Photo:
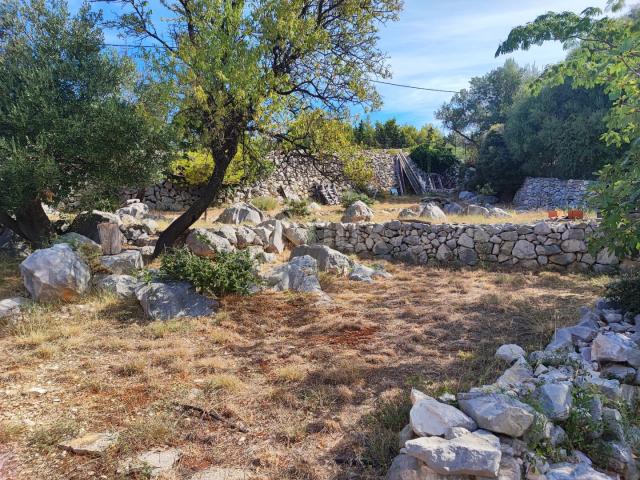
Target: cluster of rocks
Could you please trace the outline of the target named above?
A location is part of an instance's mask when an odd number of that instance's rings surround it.
[[[255,197],[266,196],[299,199],[312,197],[317,186],[327,182],[328,177],[339,192],[354,188],[344,175],[339,161],[331,166],[323,166],[325,171],[321,171],[311,162],[303,158],[297,159],[287,158],[277,153],[271,153],[267,159],[273,163],[272,173],[266,178],[259,180],[250,186],[240,186],[226,190],[220,197],[220,201],[229,203],[247,201]],[[191,205],[200,196],[200,188],[181,184],[174,178],[164,180],[159,183],[140,190],[133,189],[125,190],[122,194],[123,200],[139,198],[153,209],[157,210],[180,211]],[[364,153],[370,161],[374,172],[373,188],[388,190],[396,185],[396,179],[393,167],[393,154],[379,151],[368,151]]]
[[[461,202],[455,202],[447,199],[426,197],[419,205],[403,209],[398,215],[400,219],[415,218],[426,218],[442,222],[447,222],[447,215],[477,215],[485,217],[498,217],[505,218],[512,215],[503,209],[487,204],[484,206],[472,203],[468,204]]]
[[[508,224],[478,225],[435,224],[396,220],[384,223],[316,223],[314,235],[318,242],[348,254],[355,253],[364,258],[396,259],[410,263],[423,264],[454,262],[471,266],[486,262],[508,266],[515,265],[525,268],[546,268],[609,273],[618,270],[631,270],[638,267],[639,262],[629,259],[621,260],[605,248],[594,255],[588,252],[587,243],[589,237],[597,231],[597,224],[593,222],[543,222],[527,225]]]
[[[633,450],[640,440],[640,426],[631,424],[625,416],[625,412],[633,412],[636,406],[640,381],[640,316],[625,312],[605,300],[599,300],[594,309],[583,308],[581,320],[575,326],[559,329],[545,349],[528,354],[518,345],[502,345],[495,356],[511,366],[493,383],[456,395],[446,394],[436,399],[414,389],[411,396],[410,422],[400,434],[400,455],[396,457],[387,475],[386,480],[460,480],[482,478],[498,478],[502,480],[611,480],[616,479],[637,480],[640,475]],[[571,449],[580,442],[585,452]]]
[[[515,194],[513,201],[515,207],[524,209],[555,208],[565,208],[569,207],[576,208],[584,207],[587,197],[588,189],[594,182],[586,180],[563,180],[555,178],[533,177],[527,177],[522,186]]]

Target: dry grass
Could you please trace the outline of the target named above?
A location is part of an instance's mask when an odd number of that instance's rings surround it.
[[[151,447],[178,446],[185,454],[171,478],[184,479],[211,465],[247,469],[261,478],[331,480],[380,478],[397,447],[397,434],[407,420],[409,386],[416,386],[434,394],[494,381],[501,367],[492,357],[500,343],[519,343],[529,351],[543,346],[555,329],[576,321],[579,307],[598,297],[607,278],[545,272],[534,273],[418,267],[386,263],[394,278],[363,284],[340,278],[324,278],[324,287],[335,303],[328,307],[316,307],[303,295],[269,292],[250,297],[230,296],[223,299],[223,310],[211,318],[147,323],[138,305],[106,296],[88,295],[81,304],[37,306],[28,311],[16,326],[0,326],[0,349],[5,360],[0,363],[0,455],[8,450],[16,466],[10,479],[114,478],[115,464],[124,457]],[[103,458],[93,459],[66,454],[51,446],[79,431],[120,431],[119,446]],[[220,415],[224,422],[185,412],[175,406],[186,399]],[[15,267],[1,266],[11,279]],[[32,387],[45,387],[46,393],[31,393]],[[242,425],[246,433],[232,426]]]

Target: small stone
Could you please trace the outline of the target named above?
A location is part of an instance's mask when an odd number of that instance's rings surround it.
[[[251,476],[244,470],[232,468],[212,467],[196,473],[190,477],[190,480],[250,480]]]
[[[458,400],[461,410],[475,420],[479,427],[493,432],[500,433],[515,437],[519,437],[530,427],[534,420],[533,409],[529,406],[512,397],[498,393],[468,393],[458,395]]]
[[[182,455],[182,451],[176,448],[166,449],[167,450],[156,449],[142,453],[134,459],[130,458],[124,461],[118,469],[118,473],[123,474],[131,474],[143,472],[153,478],[157,477],[173,468]]]
[[[123,275],[129,275],[135,272],[135,271],[144,267],[142,256],[139,250],[127,250],[115,255],[105,255],[100,258],[100,263],[105,269],[114,274]]]
[[[103,433],[88,433],[78,438],[60,443],[59,447],[77,454],[81,454],[99,456],[116,443],[118,439],[118,433],[101,432]]]
[[[565,382],[563,383],[546,383],[540,386],[536,389],[535,396],[539,402],[543,412],[552,420],[566,420],[569,416],[570,410],[572,405],[571,384]]]
[[[24,305],[28,303],[27,299],[23,297],[14,297],[12,298],[8,298],[0,301],[0,318],[8,317],[13,316],[19,314],[22,309]]]
[[[441,403],[431,397],[425,396],[412,406],[410,413],[410,423],[414,432],[420,436],[436,435],[440,436],[445,434],[449,428],[456,427],[463,427],[470,431],[474,430],[478,427],[475,422],[461,411],[454,407],[445,403]]]
[[[500,359],[510,364],[514,362],[520,358],[524,358],[526,354],[523,348],[515,344],[505,344],[498,348],[495,354],[496,358]]]

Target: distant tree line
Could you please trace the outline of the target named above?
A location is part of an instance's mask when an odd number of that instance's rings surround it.
[[[440,132],[437,128],[431,125],[425,125],[419,129],[412,125],[400,125],[395,118],[389,119],[383,123],[378,121],[373,124],[368,118],[358,122],[353,128],[353,138],[356,144],[369,148],[380,148],[384,149],[401,148],[411,148],[429,141],[435,132]]]
[[[469,163],[477,169],[469,187],[489,186],[505,198],[514,194],[526,176],[545,176],[563,178],[592,179],[603,166],[616,160],[622,153],[620,148],[606,144],[600,139],[607,129],[604,119],[613,104],[600,85],[589,88],[573,86],[570,82],[543,86],[535,95],[531,88],[539,74],[533,69],[520,67],[510,58],[500,67],[482,76],[472,78],[468,89],[463,90],[440,108],[436,115],[447,129],[451,130],[464,142],[471,153]]]

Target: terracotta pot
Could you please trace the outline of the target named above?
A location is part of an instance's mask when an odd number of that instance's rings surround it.
[[[559,211],[557,210],[550,210],[547,212],[549,220],[550,219],[557,219],[559,216]]]
[[[568,218],[572,220],[583,219],[584,217],[584,213],[582,210],[578,209],[571,209],[569,210],[568,211]]]

